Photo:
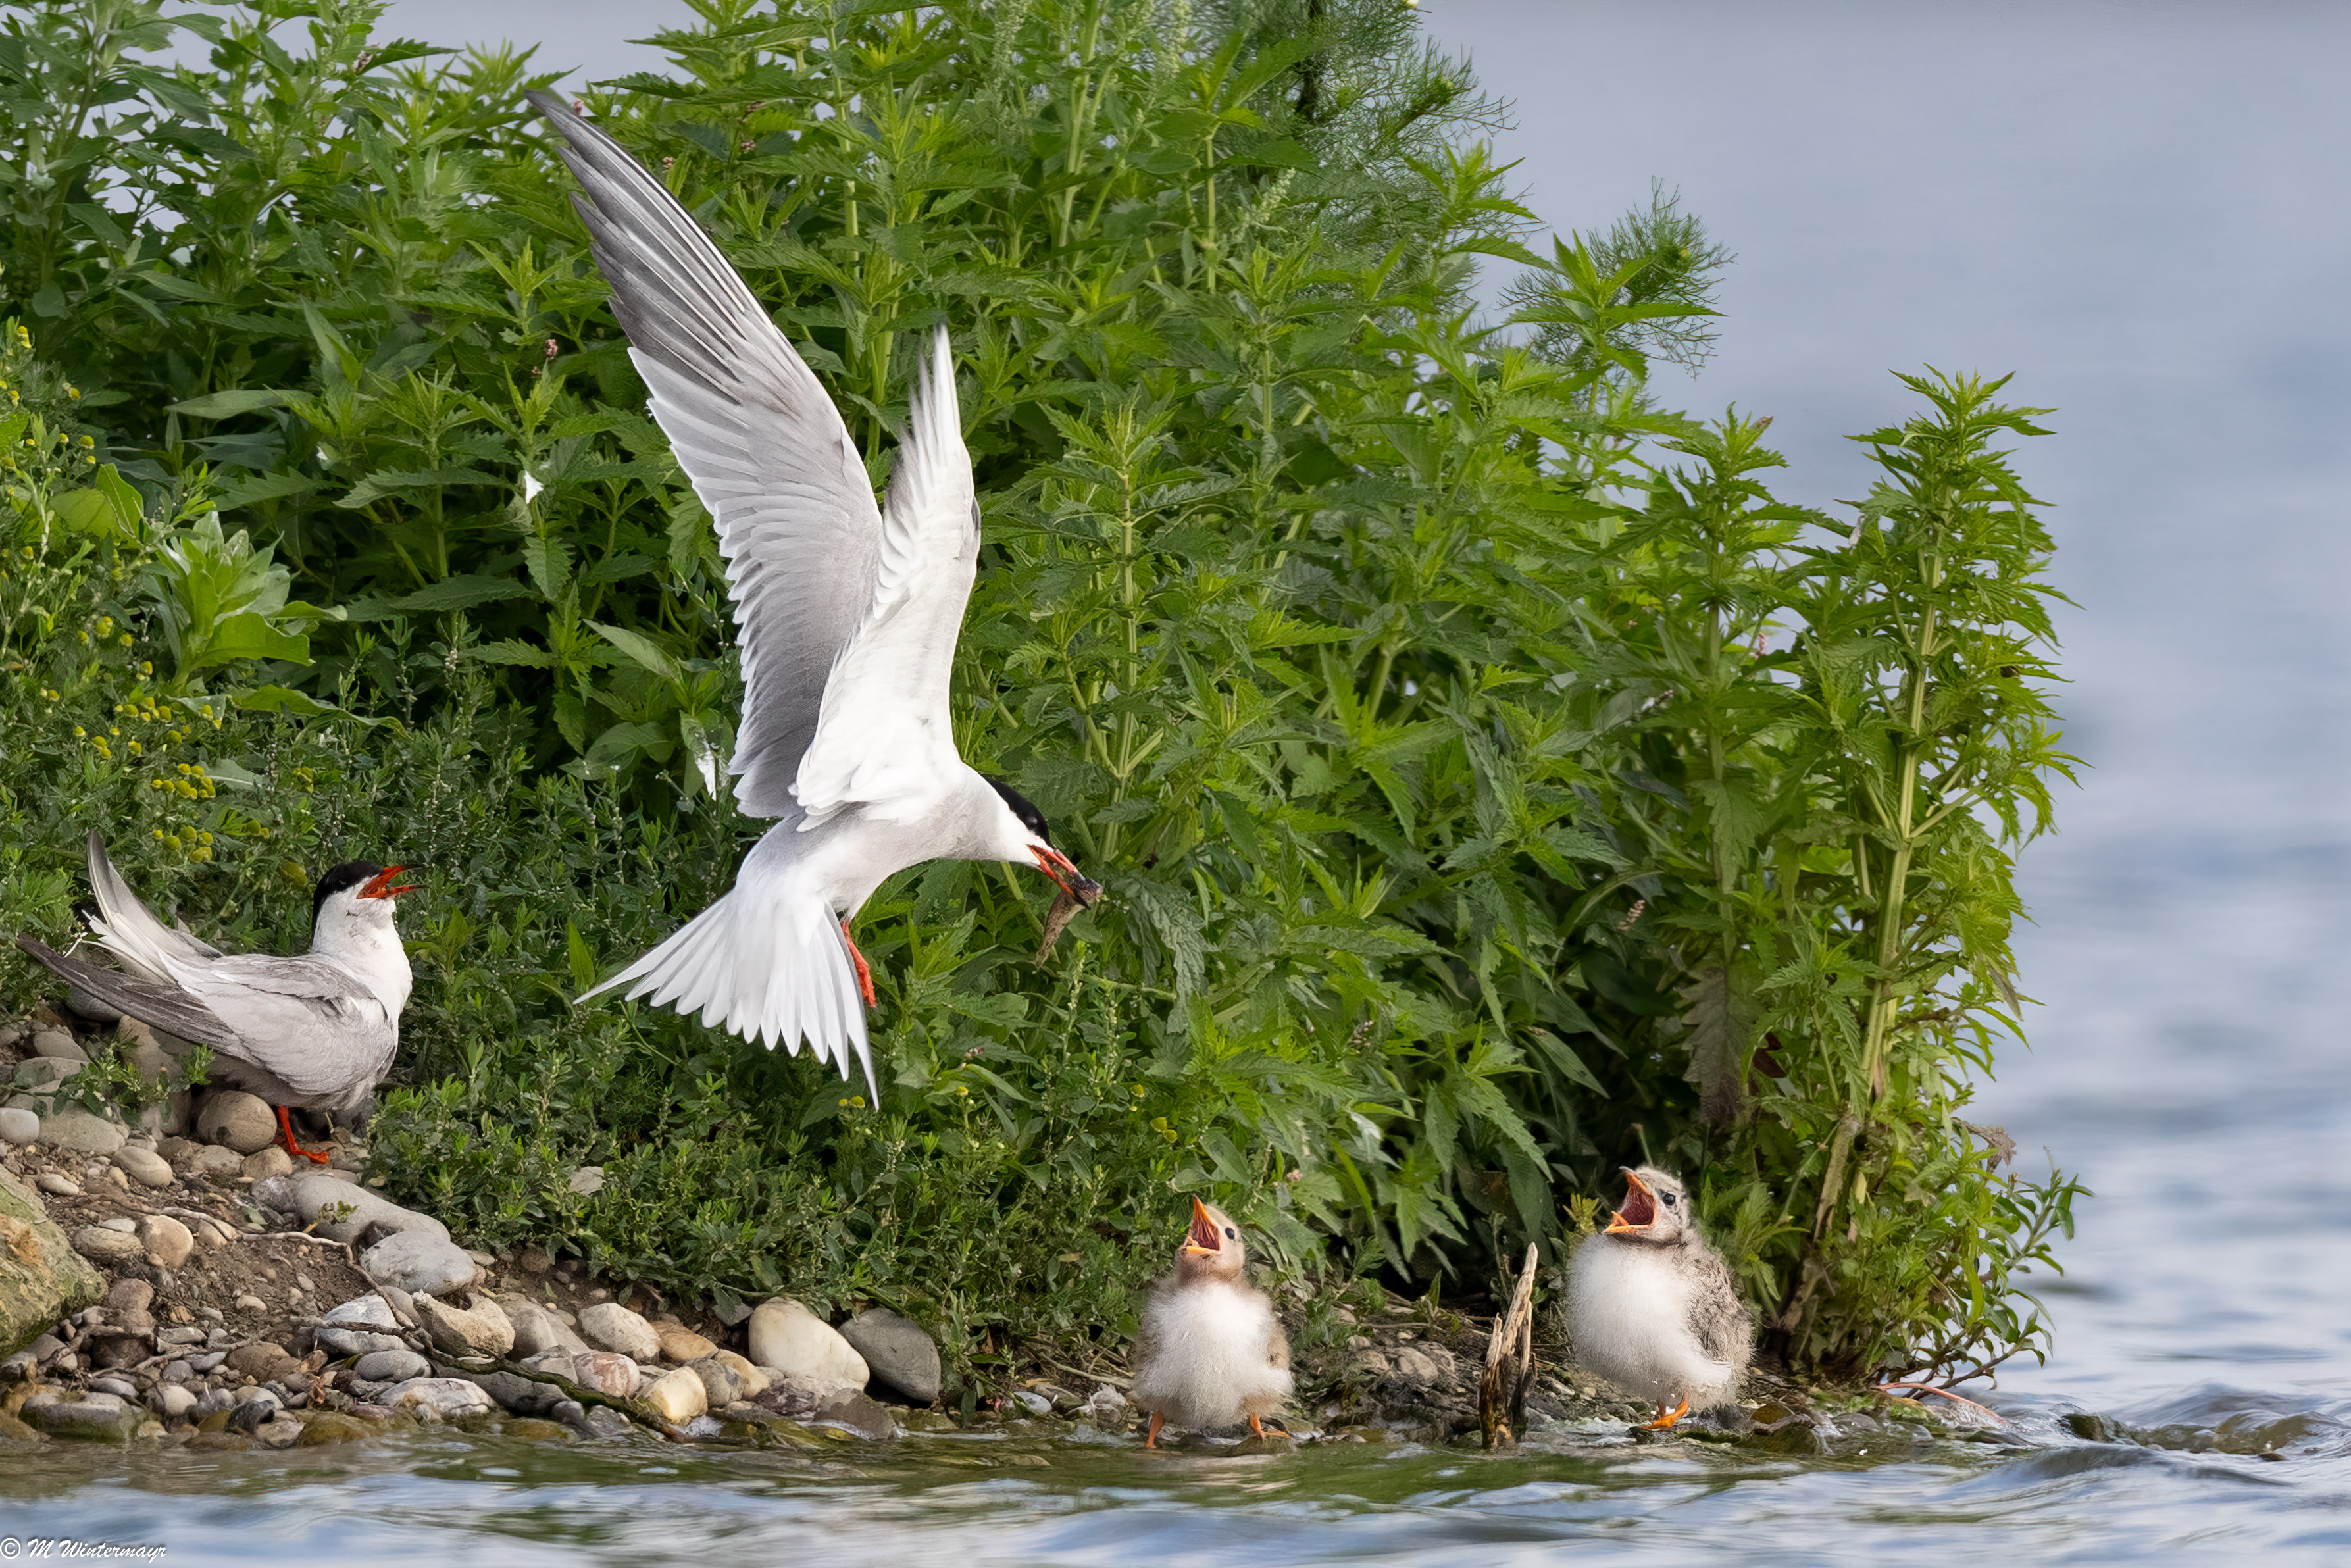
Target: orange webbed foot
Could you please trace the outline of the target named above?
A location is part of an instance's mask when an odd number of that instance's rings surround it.
[[[1155,1449],[1156,1439],[1162,1428],[1165,1418],[1161,1413],[1154,1413],[1151,1417],[1145,1443],[1146,1449]]]
[[[322,1166],[330,1162],[330,1154],[313,1151],[299,1145],[292,1128],[287,1108],[283,1106],[275,1107],[281,1132],[283,1145],[290,1155],[307,1158]]]
[[[1668,1411],[1660,1404],[1656,1418],[1646,1424],[1642,1429],[1648,1430],[1663,1430],[1671,1428],[1688,1413],[1688,1402],[1686,1396],[1675,1407]]]

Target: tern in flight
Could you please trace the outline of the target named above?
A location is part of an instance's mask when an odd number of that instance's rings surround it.
[[[745,694],[732,772],[740,810],[778,821],[745,858],[730,893],[587,997],[619,988],[769,1047],[808,1048],[847,1077],[852,1053],[873,1088],[864,1009],[874,1002],[869,968],[850,936],[850,919],[887,876],[935,858],[1030,863],[1061,886],[1057,918],[1101,893],[1053,843],[1042,814],[1019,793],[967,766],[955,746],[948,707],[951,665],[977,564],[980,521],[945,328],[936,330],[914,390],[885,506],[878,506],[864,464],[835,405],[728,262],[659,180],[612,139],[543,91],[530,100],[565,141],[561,155],[584,189],[574,197],[658,423],[715,523],[741,645]]]
[[[403,868],[354,861],[328,871],[316,886],[311,948],[307,956],[226,955],[183,929],[165,925],[140,902],[109,858],[95,831],[88,841],[88,867],[95,904],[83,915],[95,941],[121,963],[122,969],[105,968],[20,935],[17,946],[66,980],[131,1017],[213,1050],[210,1081],[253,1092],[275,1106],[286,1149],[322,1164],[330,1156],[300,1147],[292,1132],[287,1107],[354,1114],[368,1106],[398,1047],[400,1017],[413,986],[411,967],[395,925],[396,898],[414,889],[396,883]]]

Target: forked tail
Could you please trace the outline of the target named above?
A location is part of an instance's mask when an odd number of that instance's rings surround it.
[[[636,962],[578,998],[581,1001],[619,988],[628,998],[643,998],[770,1048],[795,1050],[804,1041],[819,1060],[834,1064],[847,1081],[852,1054],[878,1103],[863,1008],[847,938],[828,908],[792,910],[752,894],[740,884]]]

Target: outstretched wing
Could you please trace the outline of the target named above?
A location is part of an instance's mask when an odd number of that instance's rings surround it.
[[[797,794],[811,828],[850,803],[926,810],[956,761],[949,707],[949,686],[955,651],[976,572],[980,528],[969,458],[962,436],[948,334],[939,328],[913,398],[883,517],[879,569],[862,624],[827,682],[817,732],[798,769]]]
[[[834,405],[733,268],[668,190],[626,151],[549,94],[535,91],[529,99],[567,141],[561,154],[585,192],[575,199],[637,366],[652,394],[651,411],[715,522],[741,636],[746,692],[732,772],[740,776],[737,802],[749,814],[785,815],[837,664],[867,619],[883,559],[883,523],[862,460]]]

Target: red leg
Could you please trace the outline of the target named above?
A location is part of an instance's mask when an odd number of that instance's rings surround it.
[[[328,1154],[311,1151],[301,1146],[298,1142],[290,1124],[287,1108],[279,1105],[276,1110],[281,1131],[284,1146],[290,1155],[305,1157],[320,1164],[328,1164],[331,1156]]]
[[[875,1005],[876,999],[868,965],[851,936],[849,921],[843,918],[841,922],[841,931],[854,964],[860,989],[866,1006],[870,1009]]]
[[[1267,1436],[1261,1424],[1260,1417],[1255,1414],[1250,1414],[1249,1420],[1249,1425],[1254,1436],[1259,1438],[1263,1438]]]
[[[1161,1413],[1154,1413],[1151,1417],[1145,1443],[1146,1449],[1155,1448],[1156,1439],[1162,1428],[1165,1417]]]

